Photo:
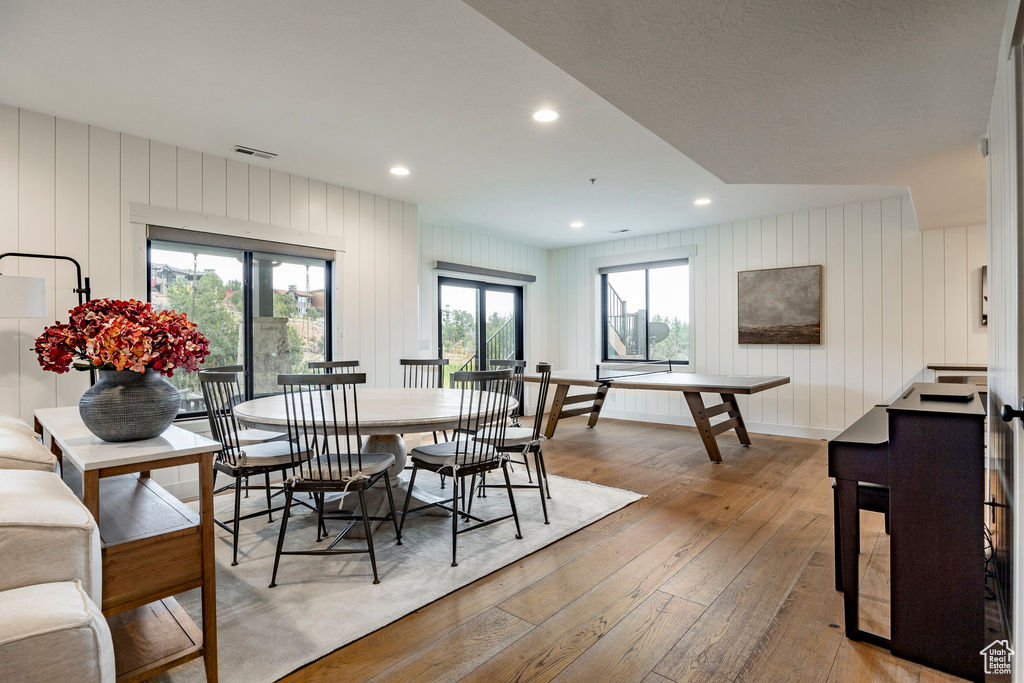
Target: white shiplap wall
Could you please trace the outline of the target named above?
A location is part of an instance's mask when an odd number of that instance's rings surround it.
[[[485,235],[440,226],[420,223],[420,339],[428,348],[419,352],[420,357],[436,357],[437,348],[438,274],[433,267],[436,260],[534,275],[538,281],[524,285],[524,338],[525,356],[529,366],[548,359],[549,349],[548,341],[547,250]],[[448,276],[461,277],[454,273],[443,273]]]
[[[873,405],[892,400],[909,382],[931,378],[923,372],[925,364],[939,362],[985,363],[987,352],[985,328],[980,325],[980,272],[987,259],[985,225],[919,232],[909,198],[892,199],[783,215],[549,251],[548,285],[552,322],[550,349],[556,368],[592,367],[598,360],[597,289],[591,258],[695,245],[695,371],[714,374],[787,375],[793,379],[790,385],[739,400],[749,427],[757,431],[824,438],[844,429]],[[736,343],[736,272],[743,270],[813,264],[824,265],[823,344],[819,346],[741,346]],[[612,392],[604,411],[611,416],[692,424],[680,395],[661,392]]]
[[[419,234],[417,207],[412,204],[21,109],[0,105],[0,250],[65,254],[76,257],[91,277],[94,297],[145,297],[144,254],[140,254],[129,217],[129,204],[149,205],[314,233],[327,233],[343,237],[345,248],[335,282],[342,296],[336,298],[335,325],[336,357],[360,359],[372,385],[402,384],[396,358],[417,353],[418,321]],[[77,303],[71,264],[8,258],[0,266],[2,273],[43,276],[48,280],[48,320],[0,321],[0,412],[30,418],[35,408],[75,404],[88,385],[88,376],[75,372],[59,376],[41,370],[30,345],[47,322],[61,318]]]

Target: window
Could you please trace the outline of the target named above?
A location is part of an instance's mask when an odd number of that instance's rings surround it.
[[[489,360],[523,359],[523,320],[522,287],[445,277],[439,277],[439,294],[438,299],[439,349],[441,356],[450,360],[444,374],[444,383],[448,385],[448,374],[457,371],[493,369],[489,367]]]
[[[602,361],[644,361],[669,360],[688,365],[691,357],[690,326],[689,265],[687,259],[675,259],[667,261],[600,268],[602,300]]]
[[[324,257],[333,252],[160,228],[151,225],[148,247],[149,275],[148,292],[150,302],[158,309],[173,309],[187,314],[210,341],[210,353],[203,367],[242,365],[246,368],[244,392],[247,399],[278,392],[277,375],[308,372],[308,361],[330,359],[331,260],[308,252],[321,252]],[[177,373],[169,380],[183,393],[179,416],[198,415],[205,411],[197,374]],[[190,238],[202,243],[178,241]]]

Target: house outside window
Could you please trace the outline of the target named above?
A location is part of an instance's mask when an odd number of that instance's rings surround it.
[[[681,365],[689,365],[692,357],[689,259],[668,260],[600,268],[602,314],[602,362],[645,362],[670,360]]]

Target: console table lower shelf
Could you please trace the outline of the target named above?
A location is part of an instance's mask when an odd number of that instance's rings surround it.
[[[107,444],[87,433],[75,409],[59,408],[36,411],[36,427],[61,461],[63,480],[78,493],[98,523],[101,538],[103,587],[101,608],[111,630],[117,683],[137,683],[192,660],[203,658],[208,683],[218,682],[213,506],[213,456],[220,444],[173,426],[158,438],[127,444]],[[149,471],[186,465],[198,465],[200,493],[198,514],[150,478]],[[201,590],[202,618],[198,626],[172,596],[197,588]]]

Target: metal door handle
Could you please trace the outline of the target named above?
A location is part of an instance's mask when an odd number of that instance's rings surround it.
[[[1009,422],[1016,418],[1024,418],[1024,399],[1021,400],[1021,409],[1017,410],[1008,404],[1004,404],[1001,409],[1000,414],[1001,417],[1004,421]]]

